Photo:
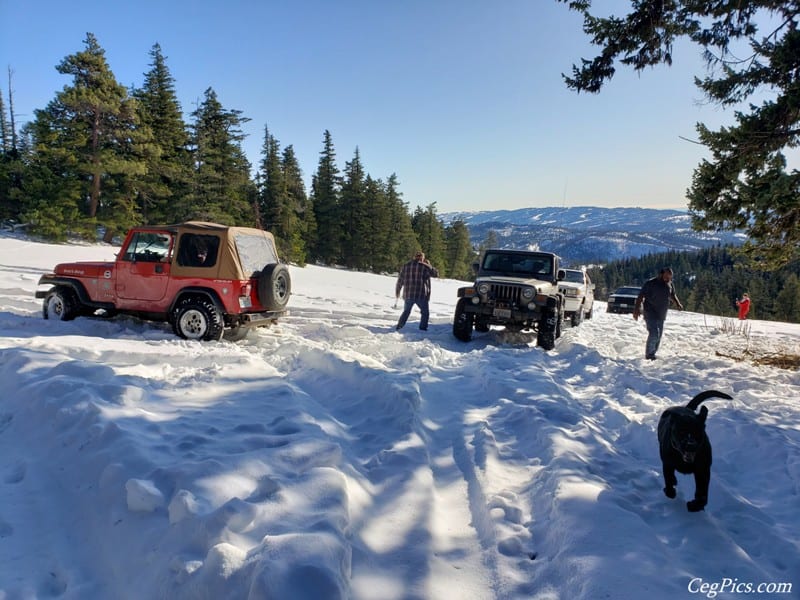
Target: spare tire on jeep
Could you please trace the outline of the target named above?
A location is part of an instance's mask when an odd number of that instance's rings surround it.
[[[284,309],[288,303],[291,292],[291,280],[288,269],[285,265],[278,263],[266,265],[259,275],[258,280],[258,295],[261,305],[267,310],[274,311]]]

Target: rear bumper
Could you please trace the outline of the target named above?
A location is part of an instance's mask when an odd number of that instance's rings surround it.
[[[268,326],[274,323],[280,318],[287,316],[289,313],[287,309],[280,311],[267,311],[255,313],[247,313],[236,315],[230,315],[231,326],[248,327],[257,327]]]

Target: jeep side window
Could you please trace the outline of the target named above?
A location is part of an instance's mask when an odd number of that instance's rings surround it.
[[[200,234],[186,233],[180,237],[180,246],[178,252],[178,264],[182,266],[195,267],[210,267],[216,265],[220,241],[217,236]]]
[[[156,262],[160,262],[166,259],[168,255],[171,239],[169,235],[160,233],[144,232],[136,232],[131,239],[123,257],[123,261]]]

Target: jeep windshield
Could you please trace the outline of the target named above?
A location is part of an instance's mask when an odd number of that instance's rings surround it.
[[[537,255],[525,253],[498,252],[493,251],[485,253],[481,269],[482,274],[490,275],[495,274],[514,276],[535,277],[552,276],[552,257],[548,255]]]
[[[567,269],[565,272],[565,277],[562,282],[576,283],[581,284],[585,283],[585,276],[583,271]]]

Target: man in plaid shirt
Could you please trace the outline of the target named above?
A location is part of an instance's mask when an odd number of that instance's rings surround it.
[[[400,330],[405,324],[414,305],[418,306],[421,313],[420,330],[426,331],[428,327],[429,311],[429,302],[431,290],[430,277],[438,277],[438,271],[426,260],[423,252],[417,251],[413,259],[402,266],[396,285],[396,298],[400,297],[401,290],[403,290],[404,308],[395,330]]]

